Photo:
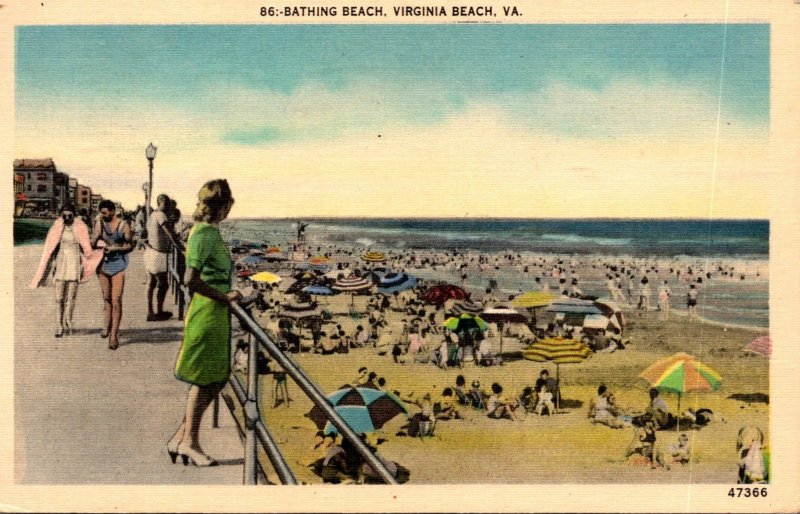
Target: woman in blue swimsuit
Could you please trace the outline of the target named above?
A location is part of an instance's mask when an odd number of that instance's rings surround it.
[[[124,272],[128,265],[128,253],[133,250],[130,226],[116,215],[116,206],[111,200],[103,200],[99,205],[100,216],[94,226],[92,237],[93,246],[97,246],[97,241],[102,240],[105,244],[103,248],[105,254],[101,265],[97,273],[104,299],[104,330],[100,337],[109,338],[108,349],[116,350],[119,344],[118,335],[122,313],[122,299],[124,288]]]

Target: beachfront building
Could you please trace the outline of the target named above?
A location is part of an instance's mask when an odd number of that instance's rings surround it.
[[[18,173],[14,172],[14,205],[15,205],[14,216],[21,216],[28,198],[25,192],[25,175],[22,173]]]
[[[91,203],[90,212],[93,214],[98,212],[99,210],[99,205],[102,201],[103,199],[102,195],[96,194],[91,194]]]
[[[79,212],[84,209],[87,214],[91,211],[91,201],[92,191],[90,187],[80,184],[78,184],[76,188],[75,199],[74,201]]]
[[[35,213],[42,215],[53,214],[57,208],[54,197],[54,185],[57,172],[55,164],[51,158],[42,159],[14,159],[14,173],[24,175],[24,192],[31,207]]]
[[[76,178],[69,178],[68,185],[68,200],[74,204],[77,204],[76,200],[76,196],[78,183]]]
[[[56,172],[54,179],[53,190],[53,201],[56,211],[60,210],[64,204],[71,200],[69,193],[69,177],[66,173]]]

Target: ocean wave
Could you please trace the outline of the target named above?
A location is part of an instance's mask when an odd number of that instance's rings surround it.
[[[606,238],[598,237],[582,236],[575,234],[554,234],[549,233],[539,236],[541,239],[571,243],[593,243],[608,246],[620,246],[633,244],[631,238]]]

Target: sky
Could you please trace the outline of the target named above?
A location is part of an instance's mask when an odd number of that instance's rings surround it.
[[[440,217],[635,217],[768,218],[768,185],[756,172],[764,168],[770,127],[770,33],[768,24],[620,25],[519,25],[17,26],[15,65],[15,158],[52,157],[60,169],[129,208],[143,201],[142,184],[148,179],[144,148],[152,141],[159,149],[154,165],[154,194],[166,193],[177,199],[184,212],[192,212],[201,183],[213,178],[228,178],[236,198],[233,217],[358,216]]]

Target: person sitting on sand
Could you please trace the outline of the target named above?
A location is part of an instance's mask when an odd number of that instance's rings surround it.
[[[553,394],[547,387],[545,384],[541,384],[538,390],[537,390],[535,410],[536,414],[540,416],[544,415],[545,408],[547,410],[547,415],[550,416],[554,414],[555,408],[553,401]]]
[[[602,384],[598,387],[597,396],[592,399],[589,404],[589,408],[587,416],[593,423],[600,423],[608,426],[612,428],[622,428],[625,424],[617,418],[609,409],[608,397],[609,395],[606,385]]]
[[[485,409],[485,399],[486,395],[481,389],[479,380],[474,380],[471,385],[471,388],[468,394],[469,398],[470,406],[476,409]]]
[[[446,386],[441,393],[441,399],[439,403],[440,409],[436,415],[436,419],[442,420],[459,419],[463,419],[456,406],[452,388]],[[436,413],[436,408],[433,409]]]
[[[666,461],[663,454],[657,447],[656,428],[656,423],[652,420],[648,420],[640,430],[626,451],[625,455],[626,459],[637,452],[646,458],[652,468],[656,468],[660,465],[669,470],[670,466]],[[638,445],[634,444],[638,438]]]
[[[517,406],[516,402],[512,402],[502,395],[503,389],[498,383],[493,383],[491,387],[492,391],[492,395],[490,395],[486,403],[486,410],[488,418],[497,419],[506,419],[515,420],[519,419],[515,412]]]
[[[677,442],[669,446],[669,452],[673,461],[681,464],[685,464],[689,463],[691,457],[691,453],[688,436],[683,432],[679,437]]]
[[[465,389],[465,377],[462,375],[457,375],[455,383],[454,391],[457,400],[460,405],[468,405],[470,404],[468,396],[468,393]]]
[[[431,400],[431,395],[427,393],[420,399],[414,399],[409,396],[405,398],[400,397],[402,401],[418,406],[421,410],[419,414],[420,416],[419,436],[433,435],[436,422],[436,417],[433,404]]]
[[[689,423],[695,427],[702,427],[717,419],[717,417],[711,409],[705,408],[696,409],[690,408],[683,413],[683,419],[680,421]]]
[[[521,408],[523,408],[525,413],[530,413],[534,412],[536,405],[537,396],[534,391],[533,387],[529,386],[523,387],[523,389],[519,397],[518,403]]]

